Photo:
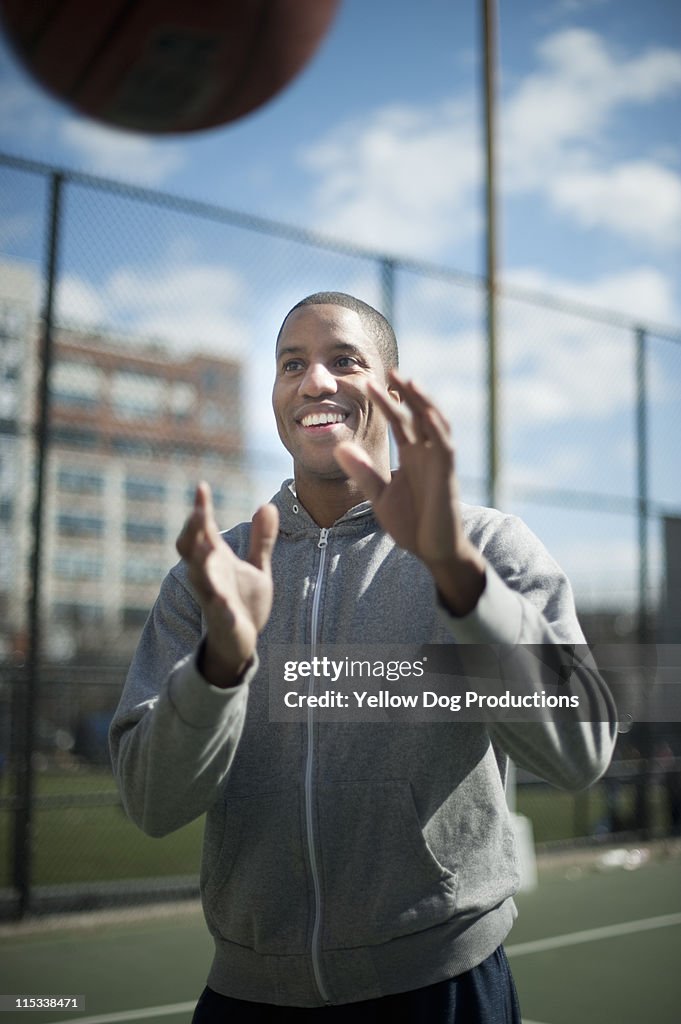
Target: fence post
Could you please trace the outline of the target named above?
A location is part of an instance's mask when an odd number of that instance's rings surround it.
[[[50,414],[50,396],[49,379],[54,347],[53,329],[62,189],[64,181],[63,173],[54,173],[51,177],[49,200],[49,222],[46,249],[46,287],[42,334],[40,340],[37,404],[37,418],[35,430],[35,486],[32,519],[33,544],[31,558],[31,587],[28,605],[28,639],[23,697],[17,703],[20,707],[16,766],[13,881],[19,897],[18,913],[21,918],[31,911],[33,860],[34,751],[36,710],[39,685],[42,642],[41,599],[45,480]]]
[[[388,257],[383,257],[380,261],[381,310],[383,315],[389,322],[395,328],[394,320],[395,268],[395,260]]]
[[[382,257],[379,264],[380,271],[381,307],[381,312],[395,330],[395,310],[394,306],[395,286],[395,260],[388,257]],[[389,433],[390,455],[390,467],[398,466],[398,461],[393,434],[391,429]]]
[[[496,278],[497,246],[495,154],[497,30],[496,0],[481,0],[483,29],[483,81],[485,160],[485,215],[486,221],[485,244],[487,378],[487,504],[491,507],[496,507],[498,496],[498,419],[497,338],[497,282]]]
[[[636,404],[637,471],[638,543],[638,640],[643,644],[650,641],[648,615],[648,579],[649,563],[648,540],[648,476],[647,472],[648,456],[647,417],[647,356],[646,331],[639,327],[636,331]]]
[[[647,371],[647,337],[645,329],[638,327],[636,331],[636,407],[638,566],[637,636],[638,644],[642,647],[652,642],[648,609],[649,544],[648,518],[649,510],[648,497]],[[639,743],[641,758],[635,789],[635,827],[643,839],[649,837],[651,829],[651,778],[650,769],[653,752],[653,736],[651,726],[647,719],[651,681],[644,675],[642,683],[645,689],[643,705],[646,718],[639,728]],[[647,664],[649,660],[645,657],[642,664]]]

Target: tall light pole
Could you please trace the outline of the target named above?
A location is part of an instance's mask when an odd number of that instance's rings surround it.
[[[487,394],[487,451],[486,466],[487,503],[494,508],[497,504],[498,492],[498,449],[497,326],[497,284],[496,165],[495,139],[496,135],[496,78],[497,56],[497,21],[496,0],[482,0],[484,129],[485,147],[485,275],[487,362],[486,372]]]

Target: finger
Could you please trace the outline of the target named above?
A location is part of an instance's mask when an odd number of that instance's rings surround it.
[[[454,449],[446,420],[443,425],[442,419],[438,416],[436,409],[432,408],[425,411],[423,418],[424,427],[428,439],[434,451],[438,451],[442,457],[446,459],[449,464],[454,465]]]
[[[411,416],[401,407],[400,403],[390,396],[387,391],[377,386],[374,382],[369,382],[369,389],[377,404],[387,419],[391,427],[398,446],[414,443],[415,437],[411,422]]]
[[[438,425],[437,439],[444,437],[449,438],[451,434],[451,427],[445,416],[434,402],[413,380],[403,381],[393,371],[392,375],[396,380],[406,405],[410,408],[414,416],[415,429],[423,432],[432,440],[432,430],[428,423],[434,418]]]
[[[349,478],[354,481],[369,500],[374,502],[379,498],[387,484],[374,467],[372,460],[360,446],[351,442],[343,442],[335,448],[333,453],[339,465]]]
[[[196,548],[201,544],[205,544],[204,516],[203,512],[194,511],[185,522],[179,535],[176,541],[176,547],[178,552],[184,559],[188,559]]]
[[[412,416],[412,427],[416,441],[421,443],[426,442],[430,439],[428,431],[424,421],[424,407],[412,393],[413,386],[411,381],[400,382],[400,393],[406,407],[410,409]]]
[[[277,509],[273,504],[269,503],[260,507],[253,516],[248,561],[255,567],[264,571],[270,571],[272,553],[278,536],[279,516]]]
[[[196,488],[195,497],[195,512],[203,515],[204,528],[207,539],[216,544],[221,540],[220,533],[216,520],[211,488],[207,482],[201,481]]]
[[[199,553],[205,557],[209,550],[217,546],[220,539],[219,531],[215,519],[213,507],[211,490],[208,484],[202,481],[197,487],[195,493],[193,510],[187,519],[176,542],[177,551],[183,558],[188,559]]]

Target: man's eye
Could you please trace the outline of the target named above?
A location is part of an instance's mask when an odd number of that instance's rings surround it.
[[[300,360],[294,359],[293,360],[289,360],[284,363],[282,368],[285,373],[296,372],[301,368],[302,364]]]
[[[358,361],[355,357],[347,355],[339,357],[336,363],[340,368],[347,368],[359,365],[358,364]]]

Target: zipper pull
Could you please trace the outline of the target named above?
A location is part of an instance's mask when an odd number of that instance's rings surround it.
[[[321,528],[320,533],[318,544],[318,548],[323,548],[327,546],[327,541],[329,530],[329,528]]]

